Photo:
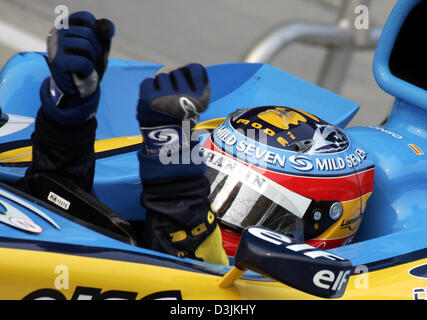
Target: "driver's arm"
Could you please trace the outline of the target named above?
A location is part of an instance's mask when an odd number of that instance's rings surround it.
[[[228,264],[228,259],[223,248],[221,234],[215,213],[211,211],[209,199],[210,185],[204,174],[206,166],[200,159],[199,139],[192,139],[190,129],[198,120],[200,113],[207,109],[210,98],[210,88],[206,70],[200,64],[192,64],[167,74],[163,73],[143,81],[140,88],[140,97],[137,110],[137,116],[144,140],[143,146],[138,153],[140,164],[140,174],[143,187],[141,203],[147,210],[145,233],[145,245],[152,249],[183,257],[190,257],[217,264]]]
[[[47,40],[48,54],[47,61],[52,76],[45,79],[40,88],[41,106],[36,117],[35,130],[31,137],[33,148],[32,163],[26,173],[26,177],[20,180],[17,186],[26,190],[26,178],[35,173],[53,173],[66,178],[89,193],[92,189],[95,165],[94,146],[95,134],[97,123],[95,116],[100,96],[100,83],[106,68],[112,37],[114,33],[114,25],[108,20],[104,19],[98,20],[90,12],[78,12],[69,16],[69,29],[51,29]]]

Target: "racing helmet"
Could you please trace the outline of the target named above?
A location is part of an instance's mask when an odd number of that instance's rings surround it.
[[[327,249],[351,243],[361,222],[366,203],[373,190],[374,166],[361,146],[352,143],[347,135],[339,128],[305,111],[285,106],[262,106],[252,108],[240,109],[232,113],[219,126],[215,128],[203,144],[203,150],[207,167],[206,174],[211,184],[210,199],[212,208],[217,214],[221,225],[224,247],[229,255],[233,256],[239,241],[241,231],[246,227],[255,225],[265,227],[277,232],[288,235],[314,246]]]

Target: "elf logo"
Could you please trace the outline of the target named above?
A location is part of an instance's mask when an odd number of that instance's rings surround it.
[[[347,286],[348,280],[352,270],[352,265],[350,261],[344,258],[327,251],[319,249],[282,234],[277,233],[268,229],[259,227],[248,227],[242,234],[239,247],[235,256],[236,262],[236,266],[242,269],[251,269],[258,272],[261,271],[266,275],[298,290],[324,298],[337,298],[343,295]]]
[[[320,270],[314,275],[313,279],[313,283],[318,287],[323,289],[337,291],[341,290],[342,286],[346,283],[350,274],[350,271],[341,271],[339,272],[337,277],[335,277],[335,273],[329,270]]]

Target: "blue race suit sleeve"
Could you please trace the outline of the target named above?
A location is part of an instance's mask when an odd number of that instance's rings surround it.
[[[95,162],[94,145],[97,122],[96,118],[92,117],[88,120],[79,123],[67,124],[59,122],[50,115],[49,111],[56,107],[46,92],[49,79],[46,79],[44,83],[41,87],[41,95],[42,105],[37,114],[34,131],[31,138],[33,148],[32,153],[32,161],[30,166],[26,172],[26,177],[39,173],[51,173],[56,174],[68,179],[76,185],[88,192],[92,191],[93,182],[95,167]],[[95,95],[85,101],[86,108],[96,108],[99,100],[99,95]]]

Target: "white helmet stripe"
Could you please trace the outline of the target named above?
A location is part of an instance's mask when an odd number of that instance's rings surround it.
[[[205,149],[206,163],[208,166],[216,170],[225,174],[235,182],[226,188],[228,193],[233,189],[237,182],[241,182],[241,183],[276,203],[285,209],[291,212],[299,218],[302,218],[312,201],[312,199],[305,197],[294,192],[265,177],[249,167],[230,157],[226,156],[214,151]]]

